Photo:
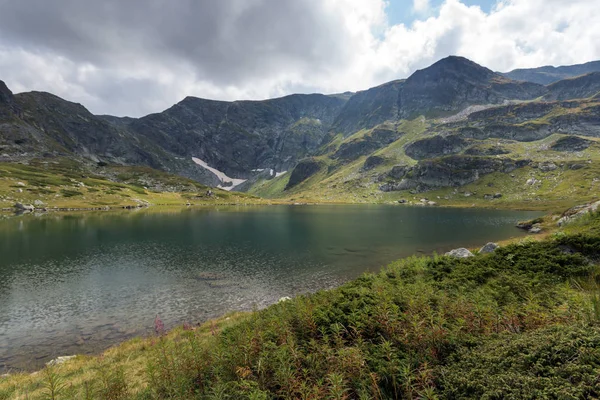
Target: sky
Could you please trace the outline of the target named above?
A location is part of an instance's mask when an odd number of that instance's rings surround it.
[[[600,0],[175,0],[0,0],[0,78],[15,92],[35,90],[48,91],[68,100],[83,104],[93,113],[136,117],[163,110],[189,96],[222,100],[263,99],[295,93],[332,93],[363,90],[391,80],[403,78],[449,55],[461,55],[496,71],[552,65],[568,65],[600,59]]]

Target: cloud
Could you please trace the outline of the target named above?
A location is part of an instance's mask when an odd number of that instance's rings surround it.
[[[0,77],[14,91],[47,90],[67,99],[83,103],[93,112],[136,116],[163,110],[188,95],[226,100],[274,97],[295,92],[335,92],[364,89],[392,79],[401,78],[450,54],[462,55],[490,68],[504,71],[519,67],[531,67],[548,64],[568,64],[600,59],[600,31],[592,29],[600,15],[596,0],[502,0],[488,14],[475,6],[469,7],[457,0],[446,0],[433,11],[425,0],[414,0],[415,22],[389,26],[385,13],[386,0],[234,0],[224,1],[202,0],[106,0],[102,1],[80,0],[0,0]]]
[[[424,13],[428,11],[430,7],[429,0],[413,0],[413,8],[415,12],[420,13]]]

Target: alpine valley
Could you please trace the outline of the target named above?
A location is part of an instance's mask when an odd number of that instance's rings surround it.
[[[233,202],[261,201],[260,198],[297,202],[391,202],[507,208],[558,209],[595,199],[600,190],[600,62],[558,68],[550,67],[497,73],[464,58],[452,56],[407,77],[360,92],[329,95],[299,94],[262,101],[217,101],[188,97],[165,111],[140,118],[93,115],[85,107],[44,92],[14,93],[0,80],[0,208],[11,208],[17,203],[61,207],[108,207],[131,204],[194,203],[212,186],[217,197]]]

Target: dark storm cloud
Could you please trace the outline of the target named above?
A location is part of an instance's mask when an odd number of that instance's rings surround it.
[[[339,44],[344,40],[337,24],[332,23],[332,13],[323,13],[323,0],[106,0],[100,1],[66,0],[0,0],[0,42],[29,49],[54,52],[76,63],[87,63],[103,68],[116,64],[146,60],[150,63],[182,63],[190,65],[198,78],[219,85],[233,85],[253,77],[264,77],[283,68],[305,68],[309,66],[317,70],[343,61],[345,48]]]

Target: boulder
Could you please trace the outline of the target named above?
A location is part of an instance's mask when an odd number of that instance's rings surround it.
[[[543,162],[539,164],[538,167],[542,172],[549,172],[557,169],[558,167],[555,163],[551,162]]]
[[[541,233],[542,229],[541,228],[537,226],[533,226],[533,227],[529,229],[529,233],[536,234]]]
[[[77,356],[73,355],[71,356],[62,356],[52,360],[46,363],[47,366],[52,366],[59,365],[65,363],[65,362],[75,358]]]
[[[526,184],[531,186],[532,185],[533,185],[540,182],[539,180],[538,182],[538,180],[534,178],[531,178],[527,180]]]
[[[34,203],[35,206],[43,206],[44,204],[44,202],[40,200],[35,200]]]
[[[492,242],[488,243],[479,250],[479,254],[487,254],[492,253],[500,246],[495,243]]]
[[[589,204],[576,206],[564,212],[560,219],[557,221],[558,226],[563,226],[591,212],[596,212],[600,207],[600,201]]]
[[[475,256],[467,249],[465,248],[458,248],[446,253],[445,255],[450,257],[459,258],[466,258]]]
[[[35,206],[31,205],[28,205],[20,203],[16,203],[14,206],[14,208],[18,211],[27,212],[31,212],[35,211]]]
[[[277,303],[281,303],[283,302],[290,301],[291,299],[290,297],[286,296],[284,296],[279,299]]]

